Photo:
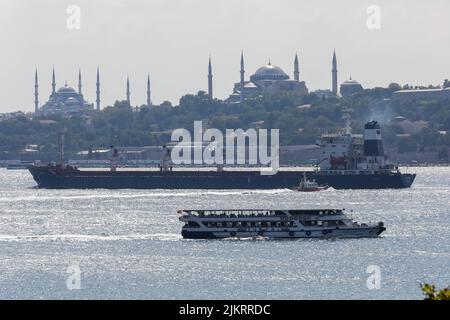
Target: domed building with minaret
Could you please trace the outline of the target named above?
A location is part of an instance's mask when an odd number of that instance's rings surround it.
[[[242,52],[241,57],[240,82],[234,83],[233,92],[226,101],[230,103],[237,103],[247,99],[249,99],[263,93],[295,92],[301,95],[308,95],[308,90],[304,81],[300,81],[299,63],[297,54],[295,55],[294,62],[294,79],[290,79],[289,75],[283,71],[280,67],[273,65],[269,59],[268,64],[259,68],[250,76],[249,80],[245,80],[244,56]]]
[[[66,81],[64,86],[56,90],[55,72],[53,69],[52,78],[52,91],[47,102],[39,108],[39,105],[37,88],[38,86],[37,79],[37,70],[35,77],[35,113],[38,115],[48,116],[49,115],[62,115],[79,114],[88,111],[94,110],[94,105],[87,102],[84,98],[82,92],[81,71],[79,71],[78,80],[78,91],[68,86]],[[97,107],[99,107],[100,100],[99,97],[99,76],[97,71]]]
[[[94,104],[87,102],[84,97],[82,91],[82,86],[81,71],[79,71],[78,78],[78,91],[68,86],[66,81],[64,86],[57,90],[56,88],[55,72],[53,68],[52,79],[52,91],[47,102],[40,107],[39,94],[38,71],[35,72],[34,98],[35,115],[41,116],[56,115],[68,115],[81,114],[94,110]],[[95,100],[95,110],[98,111],[101,109],[100,90],[100,77],[99,68],[97,67],[96,81],[95,86],[96,99]],[[148,108],[152,107],[150,80],[150,76],[149,73],[147,78],[146,105]],[[132,108],[131,101],[130,79],[127,75],[126,82],[126,104]]]

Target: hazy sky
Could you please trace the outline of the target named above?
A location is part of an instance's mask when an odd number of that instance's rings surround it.
[[[50,95],[51,71],[53,65],[56,69],[57,87],[63,86],[65,80],[76,89],[78,68],[82,69],[84,94],[88,101],[95,102],[95,68],[100,65],[101,77],[102,105],[112,104],[117,99],[125,99],[125,82],[128,73],[131,81],[131,101],[133,105],[144,104],[146,99],[146,75],[150,73],[152,84],[152,98],[155,104],[167,100],[176,105],[183,94],[207,89],[207,56],[212,55],[215,97],[224,98],[231,93],[233,84],[239,80],[239,67],[240,51],[244,50],[246,66],[246,78],[270,59],[272,64],[282,67],[292,78],[294,53],[298,52],[300,60],[300,76],[310,90],[331,88],[331,56],[335,47],[338,59],[339,83],[351,76],[365,87],[385,86],[391,82],[418,84],[440,84],[446,78],[450,78],[450,0],[411,1],[401,0],[307,0],[70,0],[0,0],[0,25],[1,53],[0,66],[0,112],[18,110],[33,111],[34,69],[38,67],[40,101],[42,105]],[[381,10],[381,30],[369,30],[366,25],[368,5],[378,5]],[[81,30],[69,30],[66,25],[68,5],[78,5],[81,10]]]

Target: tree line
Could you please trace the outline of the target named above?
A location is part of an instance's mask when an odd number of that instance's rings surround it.
[[[242,103],[232,104],[216,99],[211,100],[203,90],[195,94],[187,94],[181,98],[178,105],[174,106],[167,102],[149,108],[144,105],[138,108],[132,108],[124,101],[118,101],[102,110],[68,117],[59,116],[31,117],[22,116],[0,122],[0,151],[14,152],[24,149],[26,145],[37,145],[42,152],[57,151],[61,132],[65,131],[65,147],[67,151],[86,150],[93,147],[163,145],[169,141],[172,130],[178,128],[192,129],[195,120],[202,120],[205,127],[216,128],[220,130],[242,128],[280,128],[280,145],[314,144],[318,136],[327,132],[336,132],[345,126],[342,116],[343,109],[352,109],[352,127],[354,133],[362,133],[365,121],[378,120],[381,124],[386,146],[391,149],[402,152],[439,150],[444,158],[449,156],[445,153],[450,144],[450,134],[442,134],[450,129],[450,102],[428,101],[419,101],[403,104],[391,100],[394,92],[402,88],[397,84],[392,84],[385,88],[366,89],[355,95],[343,98],[329,97],[320,97],[312,93],[304,97],[290,92],[256,95]],[[402,117],[417,127],[410,136],[405,135],[405,126],[395,118]]]

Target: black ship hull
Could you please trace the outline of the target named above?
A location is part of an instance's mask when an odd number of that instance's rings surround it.
[[[381,174],[376,173],[372,174],[321,174],[323,173],[314,174],[313,177],[319,184],[326,184],[333,187],[335,189],[394,189],[409,188],[415,180],[416,174],[404,174],[396,172],[397,173]]]
[[[263,237],[275,239],[318,239],[341,238],[372,238],[377,237],[387,228],[379,226],[365,229],[360,228],[356,229],[348,228],[339,230],[333,229],[325,230],[321,230],[293,232],[281,232],[265,230],[249,232],[241,231],[243,232],[230,232],[226,231],[222,232],[206,231],[194,231],[182,230],[181,234],[184,239],[218,239],[235,238]]]
[[[88,171],[57,169],[50,167],[42,167],[32,166],[28,168],[39,188],[60,189],[94,189],[98,188],[111,189],[276,189],[291,188],[298,185],[305,171],[280,171],[273,175],[262,175],[257,171],[225,171],[221,172],[211,171],[171,171],[167,172],[153,171],[118,171],[114,172],[104,171]],[[396,172],[381,174],[327,174],[311,172],[306,172],[307,177],[315,179],[321,184],[326,184],[336,189],[381,189],[392,188],[397,189],[410,187],[415,178],[415,174],[403,174]]]

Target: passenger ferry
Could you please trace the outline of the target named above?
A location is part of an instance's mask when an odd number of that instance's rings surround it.
[[[297,210],[178,210],[179,220],[185,223],[182,229],[182,238],[197,239],[249,238],[259,237],[276,238],[348,238],[377,237],[386,229],[383,222],[362,224],[353,221],[352,217],[344,212],[345,209],[299,209]]]

